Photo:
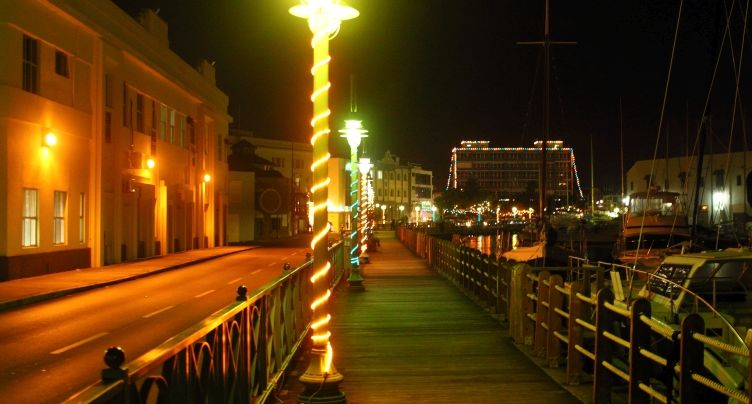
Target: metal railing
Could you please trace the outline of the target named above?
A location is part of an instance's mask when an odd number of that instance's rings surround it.
[[[101,372],[103,380],[69,398],[68,402],[95,403],[197,402],[264,402],[273,391],[288,365],[308,334],[310,322],[311,281],[312,261],[308,260],[297,268],[285,268],[285,273],[272,282],[252,292],[250,298],[244,286],[239,287],[236,301],[127,364],[122,350],[110,348],[104,357],[108,367]],[[340,241],[329,248],[333,271],[329,272],[329,281],[333,290],[345,274],[345,257],[343,245]]]
[[[535,268],[486,255],[451,242],[420,234],[410,229],[404,229],[397,234],[409,249],[427,258],[432,267],[508,325],[510,335],[516,343],[530,347],[533,353],[543,358],[547,367],[558,367],[566,363],[566,383],[576,386],[592,375],[594,403],[612,402],[612,395],[621,390],[630,403],[671,402],[689,403],[719,401],[750,403],[752,329],[742,338],[732,324],[708,302],[679,285],[661,278],[661,282],[669,282],[675,290],[691,294],[691,303],[670,310],[671,323],[652,312],[650,301],[636,294],[640,286],[657,275],[623,266],[601,263],[589,266],[586,261],[572,262],[568,268]],[[617,291],[623,278],[630,292]],[[614,290],[623,295],[616,299]]]

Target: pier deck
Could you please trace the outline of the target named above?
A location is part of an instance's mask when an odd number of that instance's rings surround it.
[[[365,292],[348,291],[346,284],[334,294],[331,306],[333,321],[332,326],[335,366],[346,378],[340,386],[351,403],[575,403],[579,401],[550,378],[513,344],[501,325],[450,283],[428,268],[427,263],[411,253],[389,233],[381,233],[381,249],[371,255],[371,263],[364,266]],[[294,402],[301,388],[296,376],[287,380],[284,402]],[[303,358],[296,368],[302,369],[308,358]]]

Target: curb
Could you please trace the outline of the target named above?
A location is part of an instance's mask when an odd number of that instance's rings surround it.
[[[116,279],[94,283],[87,285],[41,293],[17,299],[0,302],[0,312],[19,307],[74,294],[99,288],[113,285],[143,278],[200,263],[251,250],[263,247],[257,246],[250,246],[244,249],[197,259],[156,269],[152,271],[131,275]]]

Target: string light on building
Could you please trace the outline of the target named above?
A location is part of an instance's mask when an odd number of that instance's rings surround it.
[[[301,0],[300,4],[289,9],[292,15],[306,19],[312,33],[313,65],[310,71],[313,78],[313,91],[310,98],[313,105],[312,131],[313,161],[311,168],[313,172],[313,184],[311,188],[313,203],[313,238],[311,244],[313,252],[313,275],[310,279],[313,285],[314,301],[310,306],[313,320],[311,324],[312,338],[311,360],[306,371],[299,379],[306,387],[299,397],[300,402],[309,402],[315,398],[317,403],[323,400],[328,403],[346,402],[345,394],[338,390],[338,385],[344,378],[333,366],[333,350],[330,340],[329,324],[331,317],[328,311],[328,302],[331,292],[326,283],[326,275],[330,268],[326,238],[331,226],[327,219],[328,193],[327,185],[330,181],[328,175],[328,136],[330,132],[328,119],[331,114],[328,105],[328,94],[331,84],[328,79],[329,65],[331,58],[329,54],[329,41],[339,32],[341,21],[355,18],[360,14],[357,10],[344,4],[338,0]]]

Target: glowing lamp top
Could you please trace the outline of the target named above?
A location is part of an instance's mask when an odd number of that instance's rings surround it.
[[[340,133],[342,133],[341,137],[346,138],[351,148],[357,148],[361,142],[361,138],[365,138],[368,131],[362,127],[362,121],[358,120],[345,120],[345,129],[339,130]]]
[[[291,7],[289,11],[292,15],[308,20],[310,30],[315,33],[327,32],[331,34],[336,33],[339,28],[341,21],[352,19],[359,16],[359,12],[355,9],[345,4],[339,0],[300,0],[301,4]]]
[[[364,175],[367,174],[373,166],[370,162],[370,158],[360,158],[358,165],[359,170],[363,176]]]

